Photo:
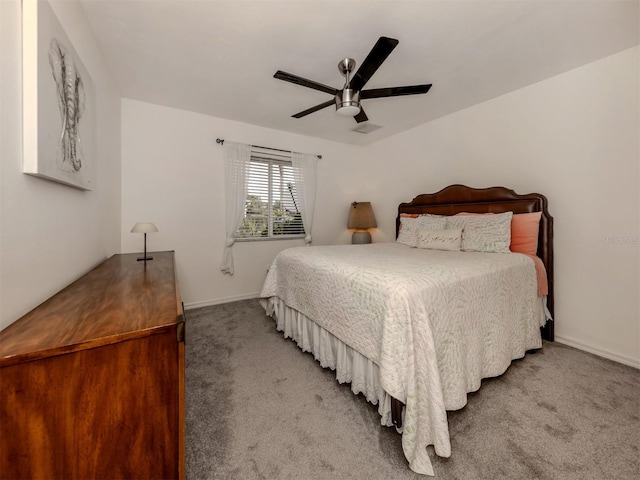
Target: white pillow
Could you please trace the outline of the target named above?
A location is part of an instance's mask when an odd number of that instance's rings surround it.
[[[441,229],[437,230],[423,229],[418,230],[417,235],[417,247],[420,248],[449,251],[460,251],[462,235],[462,228],[454,228],[450,229]]]
[[[512,212],[505,212],[505,213],[486,215],[457,215],[447,217],[446,222],[447,228],[463,228],[461,246],[461,250],[466,251],[470,251],[504,253],[510,253]]]
[[[446,221],[446,217],[442,216],[426,215],[421,215],[417,217],[401,217],[400,220],[401,224],[397,240],[397,242],[413,247],[417,247],[417,232],[421,229],[444,229]]]

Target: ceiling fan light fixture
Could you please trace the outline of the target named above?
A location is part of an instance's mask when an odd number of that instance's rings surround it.
[[[346,117],[352,117],[360,113],[360,108],[359,103],[356,107],[356,105],[350,105],[338,107],[336,111],[338,115]]]
[[[359,101],[360,97],[360,92],[350,89],[345,89],[338,92],[335,99],[336,103],[336,111],[339,115],[347,117],[352,117],[360,113],[361,109]]]

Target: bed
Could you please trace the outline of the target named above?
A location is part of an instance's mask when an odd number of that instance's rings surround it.
[[[382,425],[395,426],[402,434],[402,447],[411,469],[418,473],[434,475],[426,447],[432,444],[437,455],[448,458],[451,453],[446,411],[461,409],[467,403],[467,393],[478,390],[482,379],[501,375],[514,359],[523,357],[527,351],[542,348],[542,338],[553,341],[553,218],[548,214],[546,198],[540,194],[521,195],[503,187],[479,189],[453,184],[436,193],[419,195],[410,202],[399,204],[396,222],[396,242],[362,245],[346,245],[291,248],[281,252],[272,263],[260,296],[266,312],[275,319],[277,329],[295,341],[303,351],[311,352],[323,367],[335,370],[338,382],[349,382],[354,393],[362,393],[369,402],[378,405]],[[501,245],[487,251],[454,251],[433,247],[433,243],[414,245],[404,241],[416,219],[425,225],[431,222],[439,228],[414,230],[428,241],[439,240],[445,232],[469,231],[469,239],[458,237],[458,241],[470,241],[474,222],[484,222],[496,231],[513,219],[532,215],[538,219],[535,255],[510,253]],[[541,270],[546,272],[546,284],[541,288]]]

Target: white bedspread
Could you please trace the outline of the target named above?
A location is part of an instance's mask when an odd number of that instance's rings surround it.
[[[261,298],[277,297],[377,364],[380,371],[380,383],[384,391],[405,403],[402,445],[411,469],[419,473],[434,475],[426,447],[433,444],[438,456],[448,457],[451,453],[446,411],[462,408],[467,403],[467,393],[479,389],[482,378],[500,375],[506,370],[513,359],[522,357],[528,349],[541,347],[540,328],[546,321],[543,305],[537,295],[536,275],[533,261],[525,255],[466,252],[447,252],[412,248],[396,243],[289,248],[278,255],[271,266],[261,293]]]

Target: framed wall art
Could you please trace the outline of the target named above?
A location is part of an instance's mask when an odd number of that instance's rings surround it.
[[[48,2],[44,0],[22,0],[23,38],[23,172],[84,190],[92,190],[95,180],[95,92],[93,83],[82,61]]]

